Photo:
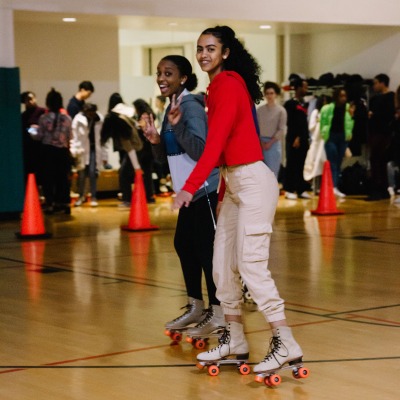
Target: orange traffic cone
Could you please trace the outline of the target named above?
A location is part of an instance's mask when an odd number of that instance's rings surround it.
[[[148,210],[146,199],[145,191],[143,181],[142,171],[136,171],[134,189],[132,195],[131,206],[128,225],[121,226],[121,229],[131,231],[142,231],[157,230],[160,228],[157,226],[151,225]]]
[[[46,232],[44,225],[44,223],[36,182],[35,176],[32,172],[28,177],[24,202],[24,206],[22,218],[21,232],[15,234],[19,239],[42,239],[51,237],[51,234]]]
[[[336,200],[333,189],[333,184],[330,165],[329,161],[325,161],[323,171],[320,192],[319,200],[317,209],[310,212],[314,215],[337,215],[344,214],[344,211],[337,209],[336,204]]]

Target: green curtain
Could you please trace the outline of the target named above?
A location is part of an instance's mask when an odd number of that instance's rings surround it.
[[[0,68],[0,215],[22,211],[23,206],[24,194],[23,160],[22,145],[22,134],[20,104],[20,81],[19,68]]]

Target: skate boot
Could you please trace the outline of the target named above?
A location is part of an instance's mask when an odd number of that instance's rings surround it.
[[[187,342],[191,343],[195,348],[199,349],[203,349],[206,345],[209,338],[214,336],[219,338],[223,334],[225,326],[226,325],[223,312],[221,306],[215,305],[211,305],[208,309],[204,310],[204,315],[202,320],[194,327],[187,329]]]
[[[282,326],[272,330],[273,336],[270,341],[270,345],[268,353],[262,362],[255,366],[253,370],[257,375],[255,380],[258,382],[263,382],[269,386],[276,386],[280,384],[282,378],[276,373],[278,371],[286,369],[292,369],[293,376],[296,378],[304,378],[308,377],[309,372],[307,368],[303,368],[303,363],[302,359],[303,355],[302,350],[295,340],[289,327]]]
[[[170,337],[175,342],[180,342],[182,339],[182,334],[187,328],[196,324],[201,320],[203,313],[204,304],[203,300],[196,299],[189,296],[188,300],[188,304],[181,308],[187,310],[180,316],[171,321],[167,322],[165,326],[165,334]]]
[[[197,357],[198,362],[197,367],[201,369],[207,366],[209,374],[213,376],[218,375],[219,371],[219,366],[222,364],[235,364],[243,376],[251,372],[247,362],[248,362],[249,354],[248,344],[245,337],[243,329],[243,324],[237,322],[231,321],[227,325],[223,334],[219,339],[219,345],[216,347],[206,352],[200,353]]]

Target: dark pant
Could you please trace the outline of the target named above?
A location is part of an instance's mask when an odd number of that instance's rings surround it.
[[[216,297],[216,288],[213,280],[212,273],[213,245],[215,232],[210,207],[207,200],[207,196],[205,196],[191,203],[189,207],[182,207],[179,212],[174,241],[175,248],[180,260],[187,291],[187,296],[202,300],[202,271],[204,271],[210,305],[220,305]],[[215,217],[216,204],[218,200],[216,191],[208,195],[213,212]]]
[[[85,188],[86,178],[89,178],[90,187],[90,191],[92,200],[95,200],[97,195],[97,179],[98,173],[96,163],[96,149],[90,149],[90,154],[89,165],[86,165],[83,170],[78,171],[78,192],[81,198],[85,196]]]
[[[370,133],[368,138],[368,142],[370,155],[370,162],[371,184],[371,193],[374,194],[387,195],[388,180],[387,175],[387,171],[388,151],[391,141],[391,136],[389,135]]]
[[[328,140],[325,144],[325,149],[328,161],[329,161],[331,169],[334,187],[338,188],[339,176],[340,178],[341,167],[342,161],[346,151],[347,145],[344,132],[340,133],[336,132],[331,132]]]
[[[285,191],[293,193],[297,192],[300,195],[310,187],[304,180],[303,175],[304,165],[308,149],[308,146],[305,144],[301,144],[300,148],[293,148],[291,144],[288,143],[286,147],[286,158],[287,160],[285,172],[285,180],[284,187]]]
[[[132,192],[132,186],[135,174],[134,169],[130,160],[128,153],[124,151],[120,151],[120,162],[119,177],[119,181],[120,189],[122,193],[122,200],[125,202],[131,202]]]
[[[62,205],[68,205],[70,202],[70,184],[69,177],[71,165],[69,151],[67,148],[60,148],[49,145],[43,145],[42,152],[43,173],[42,175],[43,191],[46,199],[46,203],[49,207],[55,204]]]

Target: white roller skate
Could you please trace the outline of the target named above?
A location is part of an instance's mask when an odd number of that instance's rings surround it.
[[[204,317],[201,322],[194,327],[188,329],[186,341],[192,344],[195,348],[199,349],[203,349],[207,344],[210,337],[220,337],[223,333],[226,325],[223,312],[221,306],[217,305],[211,305],[208,309],[204,310]]]
[[[190,297],[189,296],[187,305],[180,309],[187,309],[182,315],[169,322],[165,323],[165,335],[169,336],[173,340],[172,344],[178,344],[182,339],[182,335],[188,328],[193,326],[201,321],[203,313],[204,304],[203,300],[200,300]]]
[[[197,357],[198,362],[197,366],[200,370],[207,366],[209,375],[214,376],[218,375],[220,370],[220,365],[225,364],[235,364],[242,375],[246,375],[250,373],[250,368],[248,364],[249,352],[247,342],[244,335],[243,324],[231,321],[227,325],[224,332],[220,338],[218,346],[206,352],[200,353]]]
[[[255,366],[253,370],[256,374],[255,380],[260,383],[264,382],[268,386],[278,386],[281,382],[281,378],[278,372],[287,369],[291,369],[293,377],[297,379],[303,378],[307,378],[309,374],[309,370],[303,366],[302,356],[303,357],[302,350],[293,337],[291,330],[289,327],[282,326],[272,330],[273,336],[270,341],[270,345],[268,353],[262,362]]]

